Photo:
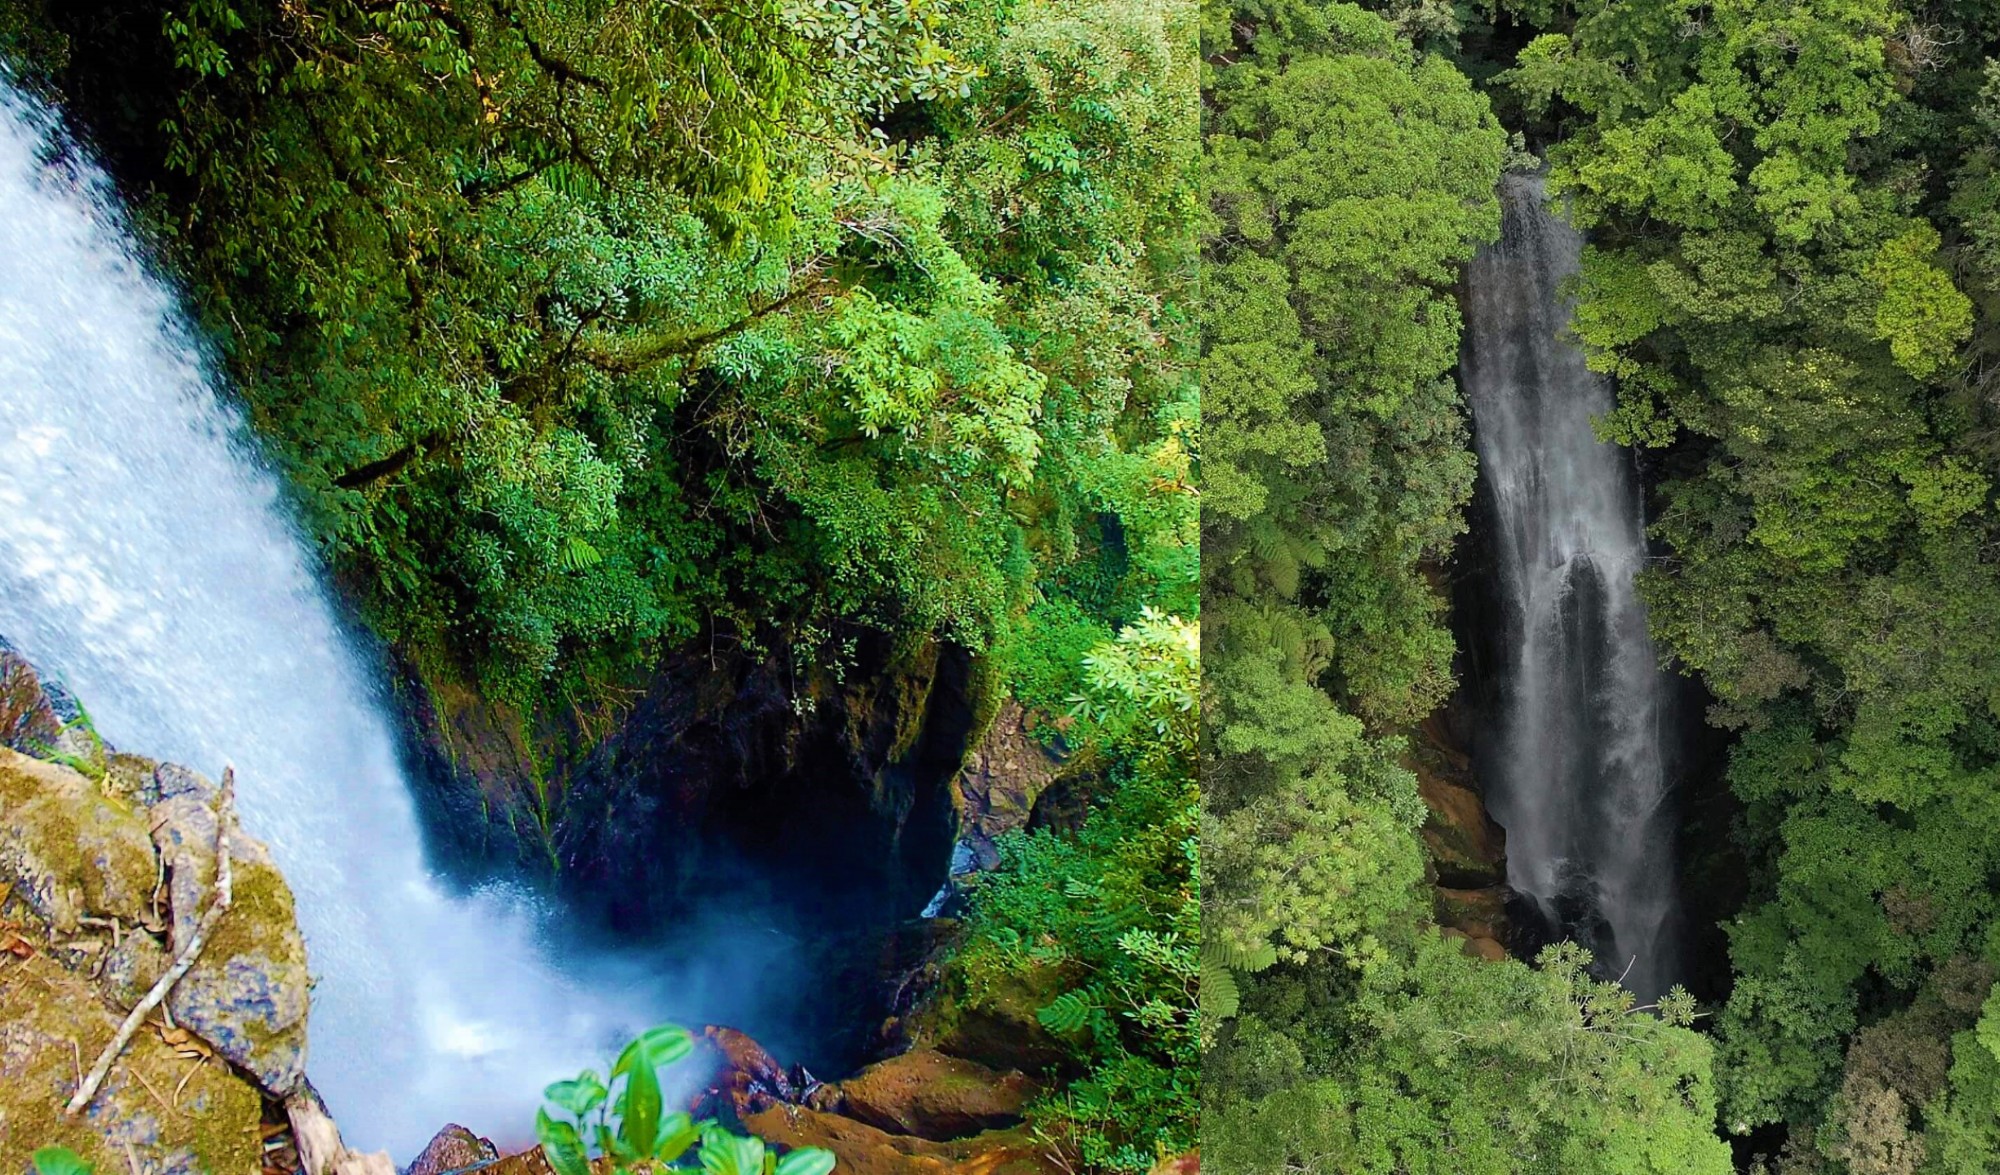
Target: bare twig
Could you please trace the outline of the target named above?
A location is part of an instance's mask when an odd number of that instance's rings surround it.
[[[232,880],[229,843],[230,829],[233,822],[233,767],[225,767],[217,804],[215,899],[202,915],[171,967],[135,1005],[65,1108],[65,1114],[74,1117],[90,1104],[117,1059],[148,1015],[165,1000],[175,985],[191,969],[216,926],[232,903]]]

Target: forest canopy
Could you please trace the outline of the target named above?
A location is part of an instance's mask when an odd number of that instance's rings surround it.
[[[2000,1167],[1994,1040],[2000,700],[1994,474],[1995,143],[2000,11],[1987,4],[1601,2],[1207,4],[1203,377],[1210,415],[1204,764],[1208,1159],[1235,1170],[1961,1173]],[[1740,876],[1723,924],[1728,966],[1710,1007],[1679,993],[1639,1010],[1559,946],[1535,962],[1472,963],[1435,937],[1408,740],[1456,686],[1439,582],[1463,522],[1474,471],[1455,385],[1458,268],[1497,231],[1492,188],[1502,167],[1543,170],[1559,207],[1589,235],[1571,323],[1578,343],[1618,393],[1600,435],[1643,451],[1655,562],[1641,579],[1655,641],[1710,697],[1709,721],[1731,748],[1703,867]]]
[[[1168,5],[749,4],[243,3],[200,0],[159,12],[135,3],[49,11],[71,44],[59,81],[86,99],[116,85],[92,129],[124,171],[149,180],[148,227],[186,273],[197,312],[328,552],[378,630],[428,678],[469,680],[516,701],[589,701],[665,646],[717,631],[753,647],[821,643],[845,623],[941,634],[983,650],[1014,625],[1043,581],[1118,545],[1118,564],[1089,589],[1106,638],[1144,602],[1186,613],[1193,603],[1195,391],[1186,363],[1193,171],[1191,24]],[[98,75],[100,61],[151,60],[143,85]]]

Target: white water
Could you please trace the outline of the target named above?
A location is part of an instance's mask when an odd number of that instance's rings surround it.
[[[1591,420],[1614,407],[1610,389],[1567,337],[1569,311],[1559,285],[1580,266],[1581,236],[1547,207],[1539,178],[1510,175],[1503,183],[1504,234],[1471,265],[1462,376],[1474,416],[1476,449],[1497,513],[1496,551],[1506,623],[1499,754],[1491,755],[1487,792],[1493,816],[1507,831],[1508,884],[1537,903],[1553,931],[1593,947],[1604,967],[1644,999],[1658,995],[1677,974],[1677,901],[1672,843],[1675,829],[1665,735],[1669,694],[1633,581],[1646,556],[1642,503],[1630,454],[1597,438]]]
[[[587,989],[550,963],[537,910],[503,891],[459,898],[431,875],[422,857],[418,822],[373,678],[380,668],[354,651],[288,518],[277,482],[244,445],[239,416],[218,397],[173,295],[135,255],[106,180],[87,160],[47,165],[52,119],[0,78],[0,634],[80,697],[111,744],[218,774],[227,760],[237,767],[244,824],[272,847],[295,892],[315,978],[307,1070],[352,1144],[409,1159],[448,1120],[518,1142],[530,1129],[543,1083],[604,1062],[622,1036],[681,1008],[751,1001],[760,966],[738,945],[734,975],[662,976],[648,964],[594,957]]]

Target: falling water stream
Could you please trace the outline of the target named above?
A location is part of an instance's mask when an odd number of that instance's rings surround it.
[[[504,887],[456,894],[426,868],[417,817],[378,689],[379,664],[346,633],[284,507],[279,480],[257,460],[238,415],[218,393],[174,296],[137,257],[107,179],[80,151],[64,146],[52,116],[0,78],[0,489],[0,633],[87,703],[100,732],[112,745],[185,763],[213,776],[233,761],[245,827],[269,844],[294,889],[315,980],[307,1070],[354,1146],[389,1149],[405,1162],[447,1120],[516,1139],[531,1122],[543,1083],[602,1060],[622,1035],[677,1011],[735,1015],[758,998],[756,976],[772,973],[777,942],[732,945],[729,970],[592,954],[586,967],[552,945],[549,913]]]
[[[1539,177],[1510,176],[1502,183],[1503,227],[1501,241],[1480,253],[1470,268],[1461,374],[1474,416],[1476,448],[1494,512],[1494,550],[1504,622],[1497,740],[1483,758],[1489,809],[1507,833],[1508,885],[1534,905],[1547,933],[1591,946],[1603,969],[1649,1000],[1675,981],[1679,973],[1678,909],[1673,847],[1675,826],[1667,734],[1670,694],[1633,581],[1647,554],[1641,497],[1631,454],[1596,437],[1591,420],[1614,407],[1610,390],[1567,336],[1569,309],[1560,287],[1579,268],[1582,237],[1548,206]]]

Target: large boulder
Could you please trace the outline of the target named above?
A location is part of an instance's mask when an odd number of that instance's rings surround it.
[[[465,1127],[450,1123],[437,1133],[406,1171],[405,1175],[441,1175],[499,1159],[498,1151],[490,1140],[475,1135]]]
[[[891,1133],[850,1117],[799,1107],[775,1105],[742,1116],[744,1128],[769,1142],[789,1148],[812,1146],[831,1150],[836,1156],[836,1171],[842,1175],[1058,1175],[1068,1169],[1052,1160],[1046,1147],[1024,1129],[985,1132],[972,1137],[944,1142]]]
[[[832,1150],[842,1175],[1052,1175],[1061,1169],[1020,1118],[1036,1087],[1018,1073],[1000,1073],[926,1049],[875,1064],[837,1086],[821,1085],[800,1067],[786,1068],[746,1034],[711,1026],[702,1032],[713,1078],[691,1108],[697,1117],[717,1117],[783,1148],[814,1146]],[[544,1175],[545,1164],[536,1151],[525,1157],[500,1161],[494,1175]]]
[[[295,1090],[304,1074],[309,978],[303,939],[296,924],[292,894],[264,846],[238,831],[231,832],[232,903],[191,972],[176,986],[169,1001],[175,1020],[206,1038],[227,1059],[252,1074],[267,1090],[282,1096]],[[160,801],[152,810],[153,839],[164,867],[170,901],[169,950],[177,953],[193,932],[197,920],[211,902],[215,880],[216,810],[206,788],[199,787]]]
[[[93,782],[70,767],[36,760],[9,748],[0,749],[0,874],[40,917],[61,935],[75,934],[85,918],[115,918],[128,925],[147,921],[150,897],[156,878],[156,863],[145,825],[137,813],[100,792]]]
[[[992,1067],[1039,1075],[1066,1062],[1071,1053],[1040,1021],[1038,1013],[1065,989],[1065,978],[1051,969],[1043,968],[996,978],[974,1002],[952,983],[935,984],[917,998],[916,1004],[898,1025],[899,1035],[915,1046]]]
[[[946,1055],[931,1049],[918,1049],[869,1066],[854,1077],[839,1083],[839,1103],[844,1114],[885,1130],[937,1141],[946,1141],[1019,1124],[1039,1087],[1019,1072],[997,1072],[975,1062]]]

